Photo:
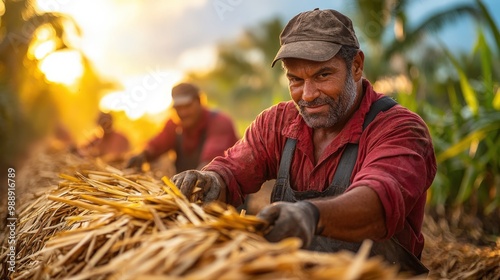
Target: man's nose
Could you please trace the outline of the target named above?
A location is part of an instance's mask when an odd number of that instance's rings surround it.
[[[306,80],[304,81],[303,90],[302,99],[307,102],[310,102],[314,100],[319,96],[319,92],[315,83],[313,82],[315,81]]]

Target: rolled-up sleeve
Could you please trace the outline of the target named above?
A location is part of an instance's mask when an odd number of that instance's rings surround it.
[[[215,158],[209,165],[205,166],[203,170],[208,170],[217,172],[224,180],[227,185],[229,195],[227,202],[235,206],[240,205],[246,195],[257,192],[265,181],[276,178],[277,168],[277,164],[281,156],[282,141],[281,130],[283,124],[287,122],[284,112],[285,108],[285,104],[279,104],[261,113],[245,132],[244,137],[237,142],[234,146],[227,150],[224,156]]]

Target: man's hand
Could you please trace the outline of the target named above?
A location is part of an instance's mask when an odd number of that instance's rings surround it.
[[[272,242],[276,242],[289,237],[299,237],[302,241],[302,248],[306,248],[311,244],[319,219],[319,210],[315,205],[307,201],[300,201],[295,203],[285,202],[277,202],[267,206],[257,214],[257,217],[269,222],[271,229],[265,236],[266,239]]]
[[[205,203],[211,202],[217,200],[225,200],[225,185],[216,173],[211,171],[206,171],[188,170],[172,176],[172,181],[179,187],[181,191],[187,198],[191,198],[192,195],[196,187],[201,189],[200,195],[195,198],[195,201],[199,199]]]
[[[147,162],[147,157],[145,153],[144,152],[130,158],[125,168],[136,168],[140,169],[142,167],[143,163]]]

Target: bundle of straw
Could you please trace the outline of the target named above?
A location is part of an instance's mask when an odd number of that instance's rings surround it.
[[[367,258],[370,244],[366,243],[357,255],[347,252],[329,254],[300,250],[300,240],[291,238],[278,243],[269,243],[264,239],[260,230],[266,223],[252,216],[237,212],[233,207],[216,203],[203,206],[189,201],[168,178],[164,177],[161,181],[142,175],[124,175],[118,170],[110,171],[81,170],[72,175],[60,174],[62,180],[54,190],[32,202],[19,216],[16,272],[10,275],[10,279],[278,279],[403,279],[395,267],[391,267],[378,258]],[[0,261],[5,264],[6,256],[4,243]],[[8,273],[4,266],[0,271],[1,276]]]
[[[496,243],[488,246],[479,246],[472,243],[467,243],[459,240],[451,233],[450,226],[446,220],[442,219],[435,220],[429,216],[425,220],[426,246],[423,252],[423,257],[426,265],[430,270],[429,279],[469,279],[496,280],[500,279],[500,237],[497,237]]]

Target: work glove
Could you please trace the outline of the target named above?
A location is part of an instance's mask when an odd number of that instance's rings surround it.
[[[268,222],[270,227],[268,232],[264,235],[268,241],[277,242],[289,237],[299,237],[302,241],[302,248],[306,248],[310,245],[315,234],[317,225],[319,220],[319,210],[315,205],[308,201],[300,201],[295,203],[285,202],[276,202],[267,206],[258,213],[257,217]]]
[[[218,176],[215,172],[211,171],[206,171],[188,170],[172,176],[172,180],[175,185],[180,188],[182,194],[192,201],[196,201],[200,200],[205,203],[207,203],[218,200],[219,197],[223,191],[225,192],[224,188],[218,180]],[[199,188],[198,190],[195,188]]]
[[[132,168],[134,167],[139,169],[142,167],[143,163],[147,162],[147,157],[145,153],[144,152],[130,158],[125,168]]]

